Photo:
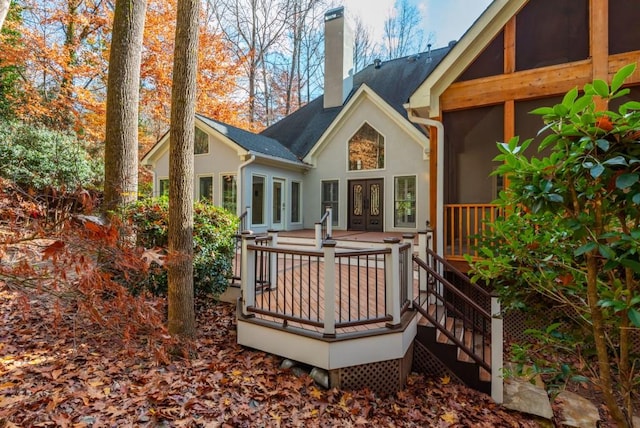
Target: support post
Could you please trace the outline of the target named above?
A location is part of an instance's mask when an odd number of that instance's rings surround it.
[[[413,277],[413,258],[414,246],[415,234],[409,233],[403,235],[403,244],[409,244],[410,246],[409,250],[403,253],[401,257],[404,257],[404,272],[401,272],[405,279],[406,291],[406,295],[410,305],[410,307],[413,307],[414,296]]]
[[[336,242],[332,240],[327,240],[323,242],[324,256],[324,307],[324,328],[323,337],[328,338],[336,338],[336,333],[335,326],[336,322],[335,317],[336,300],[335,283],[335,252]]]
[[[275,252],[271,252],[269,256],[269,288],[272,290],[277,288],[277,282],[278,278],[277,271],[277,260],[278,254]],[[266,231],[271,238],[269,246],[272,247],[276,247],[278,240],[278,230],[270,230]]]
[[[326,209],[327,214],[328,212],[327,221],[327,234],[326,239],[332,239],[332,224],[333,220],[332,215],[332,210],[331,206],[327,206]],[[324,236],[323,239],[325,238]]]
[[[503,382],[503,321],[501,311],[501,306],[498,297],[492,294],[491,301],[491,313],[492,317],[491,326],[491,395],[494,401],[499,404],[503,403],[504,386]]]
[[[427,252],[426,253],[427,243],[427,230],[419,230],[418,233],[418,256],[422,261],[426,262]],[[418,288],[421,293],[427,291],[427,277],[426,272],[422,269],[418,269],[418,282],[419,286]]]
[[[317,222],[316,224],[315,222],[315,246],[316,250],[320,250],[322,246],[322,226],[321,222]]]
[[[246,318],[251,316],[247,310],[247,307],[254,306],[255,302],[256,283],[255,272],[255,251],[247,248],[250,244],[255,244],[255,236],[249,231],[242,231],[241,276],[242,313]]]
[[[400,294],[399,244],[400,238],[385,238],[384,242],[388,248],[391,248],[391,254],[385,255],[385,266],[386,304],[387,310],[393,319],[387,323],[387,328],[396,328],[400,326],[401,311]]]

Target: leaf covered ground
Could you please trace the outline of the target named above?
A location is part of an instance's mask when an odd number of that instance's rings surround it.
[[[29,426],[69,426],[73,427],[138,426],[269,427],[430,426],[525,427],[537,425],[518,414],[509,412],[494,404],[489,397],[459,385],[411,374],[406,389],[391,397],[380,397],[368,390],[350,391],[325,390],[315,385],[308,376],[296,377],[291,371],[280,369],[281,358],[237,346],[235,332],[234,305],[207,303],[198,305],[199,334],[192,346],[190,359],[175,358],[169,363],[159,364],[154,351],[145,340],[127,341],[99,327],[72,307],[61,307],[50,302],[51,296],[18,294],[0,281],[0,427]]]

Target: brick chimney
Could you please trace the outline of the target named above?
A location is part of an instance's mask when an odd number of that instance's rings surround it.
[[[341,106],[349,94],[353,86],[353,34],[351,29],[345,20],[344,11],[344,6],[326,11],[325,16],[325,66],[324,89],[324,109]]]

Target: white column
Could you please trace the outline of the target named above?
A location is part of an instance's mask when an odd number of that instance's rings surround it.
[[[494,401],[499,404],[503,404],[503,333],[503,321],[501,311],[501,306],[497,296],[491,296],[491,355],[491,395]]]
[[[427,230],[422,230],[418,232],[418,257],[426,263],[427,234]],[[426,292],[427,290],[426,273],[421,267],[418,271],[419,292]]]
[[[328,207],[327,205],[326,210],[328,212],[327,221],[327,238],[330,239],[332,238],[332,230],[333,216],[332,209],[329,205]]]
[[[255,303],[256,280],[255,275],[255,251],[247,248],[248,244],[255,244],[255,237],[250,231],[244,231],[242,234],[242,246],[241,269],[241,284],[242,306],[242,314],[245,316],[250,316],[247,307],[253,306]]]
[[[384,242],[391,250],[391,254],[386,254],[385,259],[386,285],[386,302],[387,310],[392,317],[391,321],[387,323],[387,327],[393,328],[400,325],[400,293],[399,248],[400,239],[396,238],[385,238]]]
[[[414,248],[414,244],[415,234],[403,234],[403,243],[412,245],[403,255],[405,258],[404,262],[405,270],[400,274],[405,276],[406,280],[405,284],[407,288],[406,292],[407,298],[411,307],[413,307],[414,296],[413,277],[413,259],[412,259]]]
[[[335,250],[336,242],[332,240],[328,240],[323,242],[324,256],[324,264],[323,262],[324,273],[324,337],[335,337],[336,333],[335,326],[336,321],[335,318],[336,299],[335,284]]]
[[[322,225],[320,222],[316,222],[318,223],[315,223],[315,249],[320,250],[322,246]]]
[[[277,267],[277,262],[278,252],[271,252],[269,256],[270,270],[270,289],[276,289],[277,285],[278,276]],[[267,233],[271,238],[269,246],[273,247],[277,247],[278,237],[278,230],[268,230]]]

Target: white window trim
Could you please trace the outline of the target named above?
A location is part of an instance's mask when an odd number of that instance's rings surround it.
[[[215,190],[215,174],[211,173],[212,174],[200,174],[196,175],[196,194],[197,196],[196,201],[202,200],[201,196],[200,179],[204,177],[208,177],[211,178],[211,184],[213,193],[212,197],[210,201],[212,203],[214,203],[216,195]]]
[[[420,184],[417,174],[397,174],[392,176],[392,180],[393,186],[391,198],[392,198],[392,210],[393,212],[392,223],[394,230],[415,230],[418,226],[418,215],[420,204],[420,196],[421,194],[419,190]],[[415,189],[416,193],[415,198],[415,226],[412,227],[408,226],[395,226],[395,194],[396,178],[399,177],[414,177],[415,181]]]
[[[169,180],[169,176],[159,176],[157,179],[157,186],[154,192],[156,195],[156,197],[160,197],[162,196],[160,192],[160,182],[164,180]]]
[[[210,155],[211,151],[211,135],[206,131],[195,126],[194,129],[194,157],[206,156]],[[195,153],[195,133],[196,133],[195,129],[198,129],[202,132],[207,136],[207,151],[204,153]]]
[[[250,184],[251,194],[250,192],[251,207],[250,211],[251,215],[251,226],[262,227],[268,226],[266,221],[269,213],[267,205],[267,192],[269,191],[268,186],[269,181],[267,175],[259,174],[255,174],[253,172],[250,176],[251,178]],[[263,198],[262,205],[263,209],[262,211],[263,223],[254,223],[253,214],[253,187],[254,177],[263,177]]]
[[[302,210],[304,205],[303,202],[303,185],[302,181],[294,180],[290,180],[289,205],[290,208],[289,213],[289,220],[292,225],[298,225],[303,223],[303,212]],[[298,197],[298,207],[299,221],[295,222],[291,221],[291,215],[293,211],[293,183],[297,183],[299,192]]]
[[[237,170],[233,172],[219,172],[219,193],[218,191],[219,198],[219,206],[224,208],[224,176],[234,176],[236,185],[236,212],[240,202],[238,199],[239,194],[238,181],[238,177]]]
[[[319,218],[324,214],[325,210],[325,206],[322,205],[323,201],[322,198],[323,182],[337,182],[338,194],[338,213],[332,212],[332,217],[336,219],[336,224],[333,225],[340,228],[340,224],[341,215],[340,211],[343,211],[345,204],[348,206],[348,200],[343,201],[342,199],[344,195],[348,194],[347,190],[341,189],[342,184],[342,180],[339,178],[328,178],[324,179],[320,179],[320,187],[319,192],[321,208],[321,213]]]

